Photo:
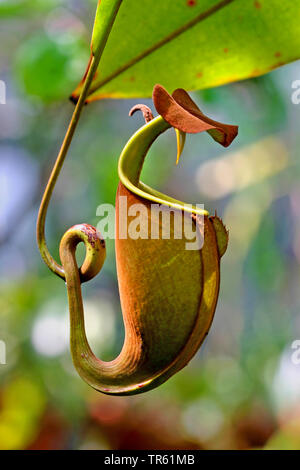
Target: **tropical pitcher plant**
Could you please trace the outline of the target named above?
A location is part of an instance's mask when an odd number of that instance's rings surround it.
[[[229,146],[238,133],[238,126],[222,124],[208,117],[200,110],[185,90],[178,88],[170,95],[162,85],[155,84],[152,97],[157,116],[153,116],[151,109],[144,105],[138,104],[130,111],[130,115],[137,111],[143,112],[145,124],[129,139],[120,156],[118,165],[119,183],[116,196],[116,236],[115,247],[119,290],[125,330],[125,340],[120,354],[111,362],[104,362],[94,355],[89,345],[85,331],[81,284],[95,277],[101,269],[105,260],[105,242],[100,233],[91,225],[84,223],[71,227],[63,236],[60,243],[60,264],[50,255],[45,239],[45,221],[50,198],[77,126],[82,109],[87,102],[101,97],[98,91],[106,82],[121,74],[138,61],[145,59],[154,49],[149,47],[145,53],[125,67],[120,66],[117,72],[107,79],[101,77],[100,61],[122,3],[127,0],[102,0],[98,5],[91,45],[91,57],[84,78],[72,95],[72,100],[76,105],[69,127],[50,177],[41,203],[37,225],[37,241],[43,259],[53,273],[65,280],[69,302],[71,337],[71,351],[74,364],[80,376],[95,389],[106,394],[122,395],[141,393],[156,387],[184,367],[196,353],[209,331],[217,304],[220,280],[220,261],[226,250],[228,241],[228,232],[218,215],[211,215],[201,207],[187,204],[155,190],[141,181],[141,173],[145,159],[153,143],[165,132],[173,128],[177,137],[177,163],[183,149],[186,135],[206,132],[218,143],[225,147]],[[152,211],[153,203],[170,211],[170,231],[168,239],[163,236],[164,222],[163,218],[157,222],[157,237],[151,237]],[[193,18],[175,32],[177,37],[199,22],[230,4],[233,0],[224,0]],[[189,240],[185,233],[178,237],[175,228],[175,219],[179,214],[181,218],[181,228],[189,223],[200,242],[196,249],[185,249]],[[143,236],[131,238],[129,230],[131,220],[130,209],[137,204],[142,208],[140,219]],[[83,241],[87,252],[82,266],[78,267],[75,255],[77,245]],[[125,216],[120,216],[122,201],[126,198],[128,210]],[[166,40],[161,40],[157,47],[167,43],[175,33],[170,33]],[[177,76],[180,83],[180,68]]]

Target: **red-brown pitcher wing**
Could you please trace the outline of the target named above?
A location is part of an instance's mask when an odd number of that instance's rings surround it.
[[[219,143],[225,147],[229,146],[236,136],[238,132],[238,126],[224,124],[213,120],[204,115],[185,90],[181,89],[175,90],[172,96],[160,85],[155,85],[153,92],[153,99],[157,112],[171,125],[176,129],[186,133],[198,133],[206,131]]]

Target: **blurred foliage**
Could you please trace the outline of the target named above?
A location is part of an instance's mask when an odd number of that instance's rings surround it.
[[[300,107],[291,103],[291,82],[299,78],[299,63],[291,64],[262,77],[197,93],[193,96],[204,112],[218,120],[240,124],[240,133],[230,150],[219,149],[207,136],[190,136],[179,165],[175,167],[176,149],[174,134],[170,131],[155,144],[146,162],[143,177],[144,181],[181,200],[202,203],[212,212],[216,209],[223,218],[230,232],[230,243],[222,265],[221,292],[213,326],[202,349],[187,367],[158,389],[136,397],[109,397],[98,394],[83,383],[74,370],[69,354],[67,301],[64,283],[49,272],[40,259],[35,240],[35,224],[40,199],[73,108],[67,97],[85,68],[94,1],[73,0],[0,2],[0,79],[7,83],[7,105],[0,105],[0,337],[6,344],[7,365],[0,365],[0,449],[132,449],[193,449],[300,448],[299,431],[300,365],[292,363],[292,342],[300,336],[300,299],[299,282],[300,244],[299,135],[298,128]],[[142,123],[140,116],[128,119],[128,111],[135,101],[104,101],[87,106],[51,203],[47,231],[50,248],[57,256],[59,240],[66,229],[76,223],[85,222],[97,225],[96,209],[100,203],[113,203],[117,184],[117,161],[124,143]],[[114,358],[122,345],[123,331],[116,278],[113,241],[108,241],[108,256],[101,275],[83,287],[89,340],[96,353],[106,360]]]
[[[47,102],[65,98],[67,91],[74,83],[74,77],[76,80],[76,63],[78,63],[78,56],[81,52],[79,40],[77,43],[66,38],[60,43],[55,41],[50,37],[45,34],[38,33],[28,39],[20,48],[15,59],[16,75],[22,87],[23,84],[26,93],[36,96]]]

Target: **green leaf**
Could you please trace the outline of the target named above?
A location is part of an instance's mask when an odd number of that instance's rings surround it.
[[[263,74],[300,57],[300,25],[294,2],[278,0],[166,0],[162,1],[144,0],[123,0],[102,58],[100,67],[91,88],[89,100],[104,98],[120,98],[150,96],[154,85],[160,83],[170,90],[180,87],[190,90],[207,88]],[[73,94],[73,99],[77,99],[82,87],[81,83]]]

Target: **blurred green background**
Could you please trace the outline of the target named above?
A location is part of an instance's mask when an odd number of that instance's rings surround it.
[[[64,283],[49,272],[40,259],[35,240],[35,226],[39,202],[73,108],[67,98],[80,79],[88,61],[90,35],[95,3],[91,0],[23,0],[0,3],[0,79],[6,83],[6,105],[0,105],[0,339],[6,343],[7,365],[0,365],[0,449],[224,449],[281,448],[300,449],[300,365],[292,361],[292,343],[300,337],[300,139],[299,128],[300,107],[291,102],[292,82],[300,78],[299,62],[284,67],[262,77],[192,94],[202,110],[214,119],[240,125],[239,135],[228,151],[221,148],[206,135],[190,136],[179,166],[175,167],[176,141],[171,131],[159,139],[146,162],[143,180],[165,193],[187,202],[204,203],[206,209],[221,215],[230,232],[230,244],[222,263],[221,291],[214,321],[209,335],[198,354],[186,368],[158,389],[136,397],[108,397],[93,391],[77,376],[71,361],[68,343],[68,307]],[[119,154],[127,140],[142,123],[141,116],[128,117],[128,110],[139,100],[104,101],[91,104],[85,110],[50,207],[47,226],[47,236],[51,252],[58,258],[59,241],[65,230],[76,223],[97,224],[96,208],[103,203],[113,204],[118,181],[117,166]],[[107,241],[108,256],[101,275],[83,287],[88,337],[94,351],[105,360],[113,359],[121,347],[124,335],[118,294],[113,241]]]

